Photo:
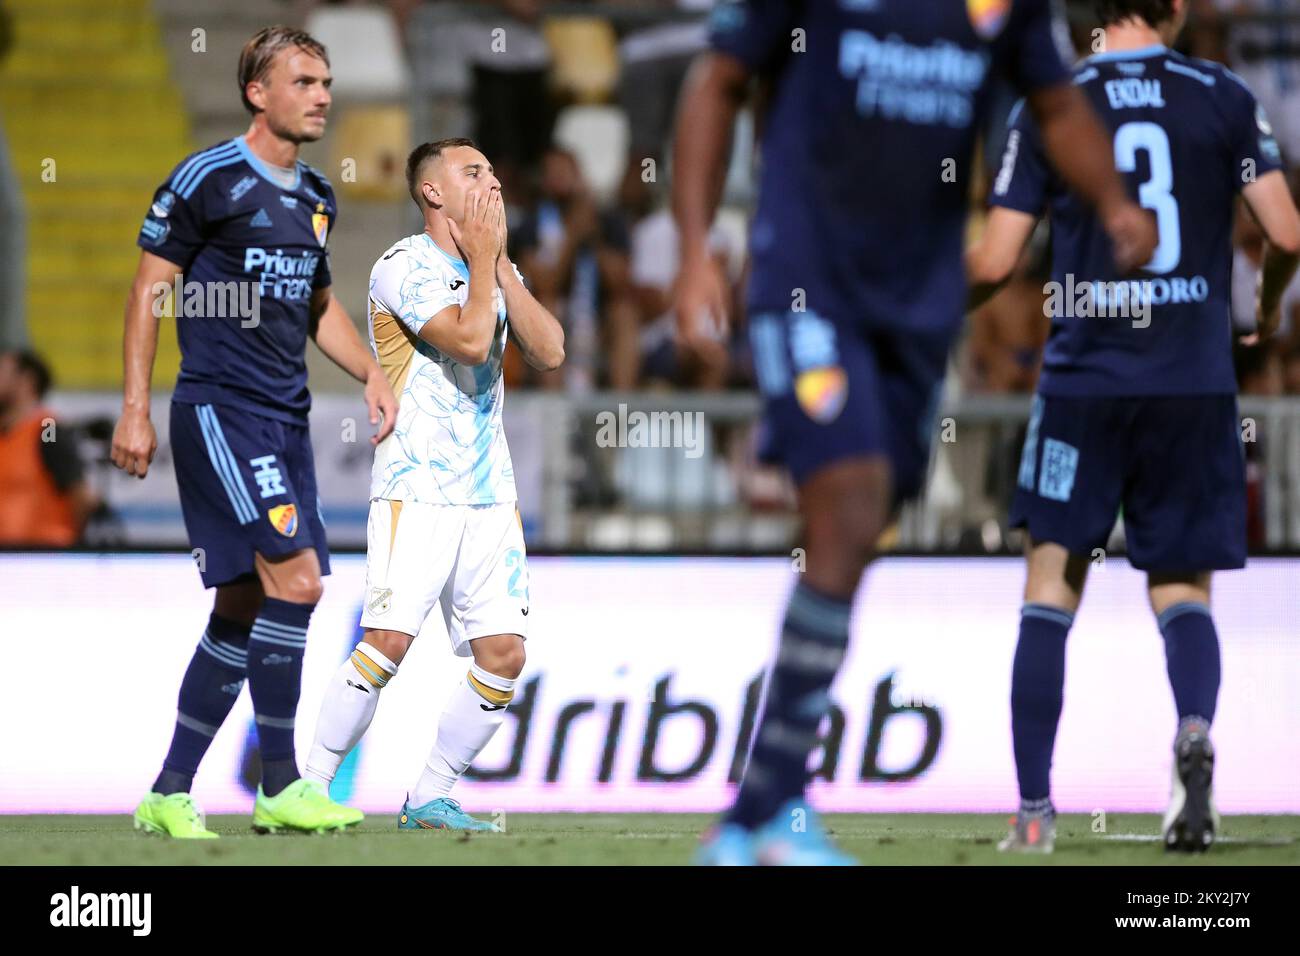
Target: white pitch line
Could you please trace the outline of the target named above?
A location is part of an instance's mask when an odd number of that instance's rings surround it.
[[[1220,836],[1215,838],[1214,843],[1237,844],[1246,844],[1260,846],[1289,846],[1295,842],[1293,838],[1246,838],[1227,836]],[[1113,835],[1101,835],[1099,839],[1120,842],[1163,843],[1161,835],[1143,834],[1117,834]]]

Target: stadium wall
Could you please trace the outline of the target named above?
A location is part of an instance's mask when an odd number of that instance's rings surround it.
[[[784,559],[612,558],[535,558],[530,563],[529,661],[515,706],[458,795],[472,811],[713,811],[723,807],[739,769],[783,603],[794,575]],[[128,812],[151,782],[170,738],[177,686],[211,606],[186,555],[44,555],[0,553],[0,602],[6,647],[23,647],[40,674],[10,681],[0,699],[0,725],[6,728],[0,767],[0,812]],[[1000,811],[1016,804],[1007,701],[1023,571],[1015,559],[892,559],[875,566],[859,598],[851,654],[833,692],[836,707],[814,790],[818,805],[828,811]],[[1146,605],[1143,577],[1119,559],[1095,568],[1069,644],[1067,692],[1054,773],[1056,802],[1065,811],[1158,811],[1167,801],[1173,711],[1159,635]],[[1223,643],[1223,686],[1216,728],[1218,803],[1228,813],[1300,813],[1300,656],[1295,561],[1271,558],[1219,579],[1214,600]],[[395,812],[423,764],[445,696],[464,671],[435,615],[388,689],[370,732],[335,782],[335,795],[373,812]],[[298,730],[299,756],[307,753],[325,681],[356,641],[365,562],[358,555],[339,555],[311,625]],[[209,812],[248,811],[252,720],[246,692],[214,742],[195,792]]]

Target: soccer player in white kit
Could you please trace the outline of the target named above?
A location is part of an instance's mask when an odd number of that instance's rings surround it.
[[[363,640],[330,680],[305,774],[329,786],[344,758],[371,724],[381,691],[393,677],[428,615],[438,603],[456,655],[473,658],[466,676],[454,690],[439,721],[436,742],[400,814],[399,827],[413,829],[492,830],[495,825],[470,817],[449,794],[455,783],[500,726],[524,664],[529,606],[526,556],[509,451],[502,425],[503,392],[502,361],[508,330],[528,364],[549,371],[563,362],[563,331],[555,317],[534,298],[506,254],[506,216],[498,182],[488,161],[469,139],[449,139],[417,146],[407,161],[407,185],[424,218],[425,231],[398,241],[377,261],[371,273],[368,311],[371,345],[399,400],[395,432],[377,446],[372,473]]]

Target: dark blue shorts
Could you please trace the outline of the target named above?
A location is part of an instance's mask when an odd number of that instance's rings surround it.
[[[1034,540],[1058,543],[1074,554],[1087,555],[1104,546],[1122,508],[1130,563],[1143,571],[1196,572],[1244,567],[1246,559],[1246,486],[1244,458],[1236,396],[1230,395],[1132,397],[1065,397],[1036,395],[1022,455],[1011,516],[1012,527],[1025,527]]]
[[[921,490],[927,471],[941,388],[952,335],[947,329],[936,332],[868,330],[849,323],[836,323],[807,312],[756,312],[750,317],[749,332],[756,373],[765,404],[759,457],[787,465],[797,486],[822,467],[850,458],[885,456],[892,466],[896,503],[913,497]]]
[[[306,548],[316,549],[323,575],[329,573],[328,551],[324,526],[320,512],[309,431],[305,425],[293,425],[228,406],[171,403],[170,440],[183,515],[192,548],[202,550],[196,557],[205,587],[216,587],[255,574],[254,552],[271,558]]]

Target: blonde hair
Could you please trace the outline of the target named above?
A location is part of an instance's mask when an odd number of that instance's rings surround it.
[[[257,113],[256,109],[247,97],[246,88],[249,83],[264,80],[276,55],[286,48],[297,47],[330,65],[326,47],[306,32],[283,25],[277,25],[263,28],[246,42],[241,52],[238,67],[238,78],[241,99],[246,109],[251,113]]]

